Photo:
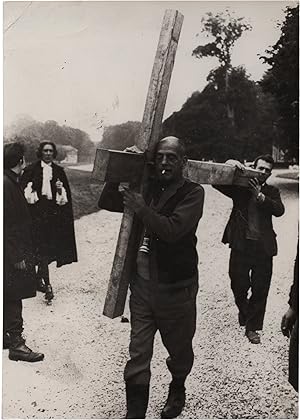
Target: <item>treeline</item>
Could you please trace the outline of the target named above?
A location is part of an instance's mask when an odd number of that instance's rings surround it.
[[[298,159],[299,115],[299,105],[298,101],[299,89],[298,71],[299,67],[298,53],[299,47],[299,6],[295,7],[287,7],[285,19],[281,27],[281,34],[277,43],[266,51],[260,58],[269,64],[270,68],[264,75],[260,82],[254,82],[242,66],[235,67],[231,66],[231,51],[234,43],[245,30],[251,30],[251,26],[243,21],[243,18],[235,18],[228,12],[215,15],[209,13],[202,19],[203,31],[210,34],[214,38],[213,42],[194,48],[193,55],[198,59],[217,57],[220,65],[209,73],[206,87],[200,92],[195,92],[188,98],[179,111],[174,113],[163,122],[161,136],[174,135],[186,140],[189,158],[223,161],[229,158],[251,160],[260,153],[272,153],[272,145],[284,151],[286,160]],[[141,123],[130,121],[126,123],[105,128],[101,147],[121,149],[133,144],[139,134]]]
[[[33,162],[36,158],[36,151],[40,142],[47,140],[56,144],[58,149],[58,160],[63,160],[66,154],[61,145],[67,145],[72,146],[78,150],[78,162],[90,162],[93,160],[95,153],[95,144],[90,139],[89,135],[82,130],[64,125],[60,126],[56,121],[50,120],[43,123],[26,116],[19,119],[12,125],[5,129],[4,136],[4,142],[13,141],[18,141],[24,143],[26,146],[26,153],[25,157],[28,162]]]
[[[271,152],[275,133],[273,124],[277,117],[274,100],[270,94],[264,94],[260,86],[251,80],[242,67],[231,69],[229,77],[229,86],[226,94],[222,75],[217,73],[209,82],[202,92],[196,92],[185,102],[180,111],[173,113],[163,124],[162,136],[173,135],[185,139],[189,157],[195,159],[216,160],[222,162],[229,158],[252,160],[258,154]],[[228,119],[226,96],[230,98],[230,103],[233,120]]]

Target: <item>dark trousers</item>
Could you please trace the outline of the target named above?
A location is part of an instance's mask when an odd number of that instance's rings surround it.
[[[296,391],[298,392],[298,372],[299,354],[298,349],[299,327],[299,320],[298,317],[294,326],[291,334],[289,350],[289,381]]]
[[[130,307],[131,315],[131,334],[129,350],[130,358],[126,365],[124,373],[124,378],[127,383],[134,384],[149,385],[151,376],[150,365],[153,353],[153,348],[154,338],[157,330],[160,332],[163,343],[169,354],[166,362],[169,370],[173,377],[183,379],[189,374],[192,368],[194,357],[192,342],[196,326],[196,298],[198,287],[196,282],[191,286],[174,290],[162,290],[158,287],[153,287],[150,280],[145,280],[139,277],[137,277],[133,285],[131,285]]]
[[[22,306],[22,300],[6,300],[4,297],[3,308],[3,322],[4,326],[3,331],[4,333],[8,333],[11,335],[21,335],[23,330]]]
[[[229,266],[229,274],[231,281],[231,287],[234,295],[235,301],[241,316],[245,320],[246,326],[246,330],[262,330],[268,294],[271,280],[273,261],[272,257],[268,256],[260,245],[255,243],[257,241],[248,241],[245,251],[241,252],[236,250],[231,251]],[[251,290],[251,295],[248,299],[248,291]]]

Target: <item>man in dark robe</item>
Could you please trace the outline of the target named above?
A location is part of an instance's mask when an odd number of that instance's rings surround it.
[[[53,162],[57,154],[57,150],[55,144],[49,141],[45,141],[40,143],[37,153],[38,160],[25,168],[21,181],[28,203],[33,222],[33,234],[34,250],[38,267],[37,275],[39,291],[45,292],[45,297],[48,302],[51,302],[53,295],[53,291],[50,281],[48,265],[52,262],[56,261],[58,267],[77,261],[77,254],[74,229],[74,223],[71,192],[66,174],[62,167]]]

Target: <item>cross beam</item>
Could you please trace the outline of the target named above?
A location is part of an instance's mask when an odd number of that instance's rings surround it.
[[[136,183],[141,179],[146,161],[145,155],[105,149],[97,149],[96,154],[94,168],[92,176],[96,181],[107,182],[107,181],[120,183],[121,182]],[[203,184],[232,185],[247,186],[249,178],[254,178],[263,179],[265,175],[262,172],[247,168],[243,171],[226,164],[206,162],[204,161],[188,160],[185,177],[196,183]]]

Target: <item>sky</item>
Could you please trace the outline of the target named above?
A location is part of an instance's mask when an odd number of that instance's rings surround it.
[[[238,17],[244,17],[252,26],[252,30],[244,33],[233,49],[232,62],[234,66],[243,65],[253,80],[259,80],[268,67],[257,57],[277,41],[280,35],[278,23],[284,20],[284,8],[288,5],[296,6],[296,2],[282,1],[189,1],[176,2],[78,1],[49,1],[17,2],[4,2],[4,57],[3,62],[4,84],[4,127],[12,123],[21,115],[28,115],[39,121],[55,120],[60,124],[64,124],[87,131],[93,141],[100,141],[105,126],[122,123],[130,120],[141,121],[164,11],[168,9],[176,9],[185,16],[180,37],[165,110],[164,118],[178,110],[193,92],[204,88],[209,71],[219,65],[215,58],[199,59],[192,57],[192,50],[198,45],[208,42],[201,32],[201,18],[208,12],[219,12],[228,9]]]

